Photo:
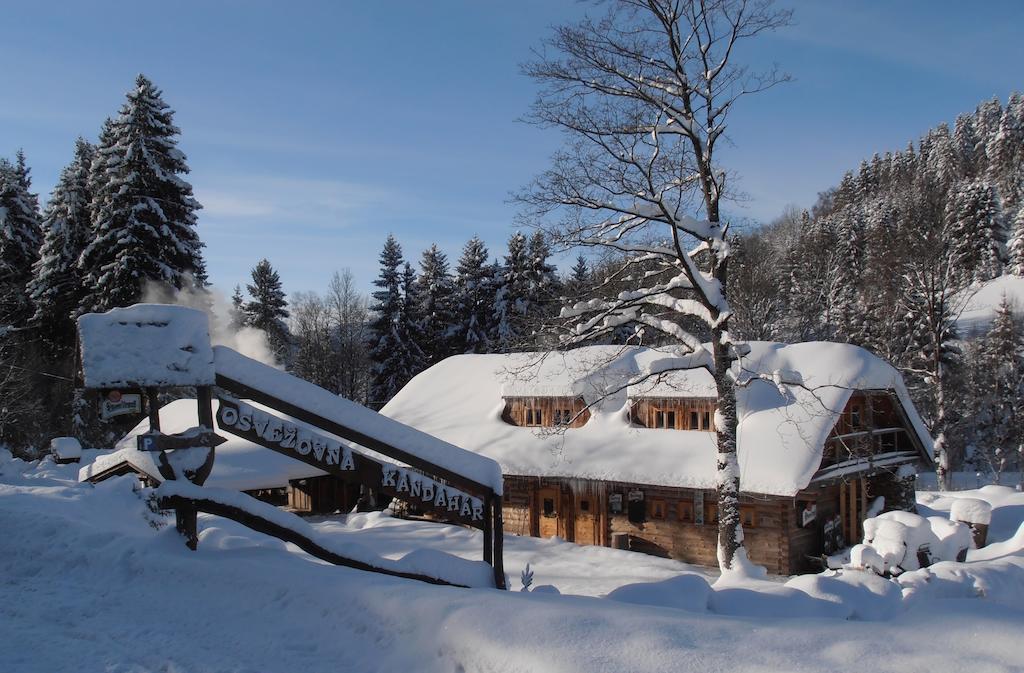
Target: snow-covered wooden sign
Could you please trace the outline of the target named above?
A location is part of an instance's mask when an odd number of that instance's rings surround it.
[[[446,518],[480,528],[484,526],[484,504],[482,500],[410,468],[401,467],[366,456],[336,439],[314,431],[308,427],[287,421],[242,401],[222,398],[217,416],[217,424],[220,429],[251,441],[282,454],[299,460],[323,470],[366,485],[388,496],[405,501],[423,511],[435,512]]]
[[[152,304],[137,304],[129,307],[113,309],[105,313],[86,314],[78,318],[79,342],[85,388],[106,389],[213,385],[215,381],[214,360],[209,334],[208,318],[202,311],[180,306]]]

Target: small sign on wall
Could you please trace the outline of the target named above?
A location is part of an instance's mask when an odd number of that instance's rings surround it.
[[[123,394],[117,390],[112,390],[100,401],[100,417],[105,420],[118,416],[129,414],[140,414],[142,411],[142,396],[139,394]]]
[[[694,523],[702,526],[705,522],[704,511],[704,491],[696,491],[694,494],[694,502],[693,509]]]
[[[609,496],[609,503],[610,511],[614,514],[618,514],[623,511],[622,498],[622,493],[614,493]]]

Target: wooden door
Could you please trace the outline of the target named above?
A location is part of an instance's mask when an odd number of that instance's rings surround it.
[[[597,544],[596,535],[596,498],[591,495],[579,495],[576,500],[575,521],[574,531],[575,533],[575,543],[583,545],[592,545]]]
[[[867,506],[867,494],[866,483],[864,479],[853,479],[840,485],[840,515],[842,522],[843,537],[847,546],[851,546],[862,541],[863,533],[863,521],[865,517]]]
[[[549,538],[558,535],[558,526],[560,502],[560,496],[559,489],[555,487],[544,487],[539,490],[538,497],[539,531],[539,536],[543,538]]]

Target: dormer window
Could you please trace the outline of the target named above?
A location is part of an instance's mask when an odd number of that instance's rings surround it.
[[[582,427],[589,419],[590,414],[582,397],[546,397],[506,396],[502,418],[507,424],[524,427],[558,427],[575,428]]]
[[[540,408],[530,407],[525,407],[525,421],[524,425],[529,426],[543,426],[542,410]]]
[[[642,398],[634,400],[631,409],[631,418],[633,423],[645,427],[659,429],[714,431],[713,415],[716,408],[716,400],[708,398]]]

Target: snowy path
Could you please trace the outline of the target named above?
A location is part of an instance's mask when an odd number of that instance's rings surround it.
[[[424,671],[428,672],[515,671],[865,671],[1021,671],[1024,665],[1020,641],[1024,612],[981,599],[922,600],[889,621],[874,622],[816,618],[758,619],[625,604],[601,598],[444,588],[326,565],[225,520],[207,520],[199,552],[188,552],[170,527],[155,532],[147,522],[145,505],[132,491],[131,479],[113,479],[94,488],[65,482],[65,468],[26,471],[0,463],[0,557],[5,560],[0,582],[0,669],[3,673],[76,671],[151,672]],[[572,545],[521,539],[511,543],[511,568],[534,557],[538,584],[551,583],[582,593],[601,593],[615,583],[669,576],[672,563],[653,558],[596,574],[615,559],[602,549],[600,558],[575,554]],[[364,531],[382,553],[400,554],[409,543],[399,538],[401,529],[412,530],[421,541],[440,535],[452,552],[472,543],[457,530],[426,524],[379,523]],[[595,575],[588,591],[584,585],[588,572]],[[340,522],[322,523],[326,533]]]

